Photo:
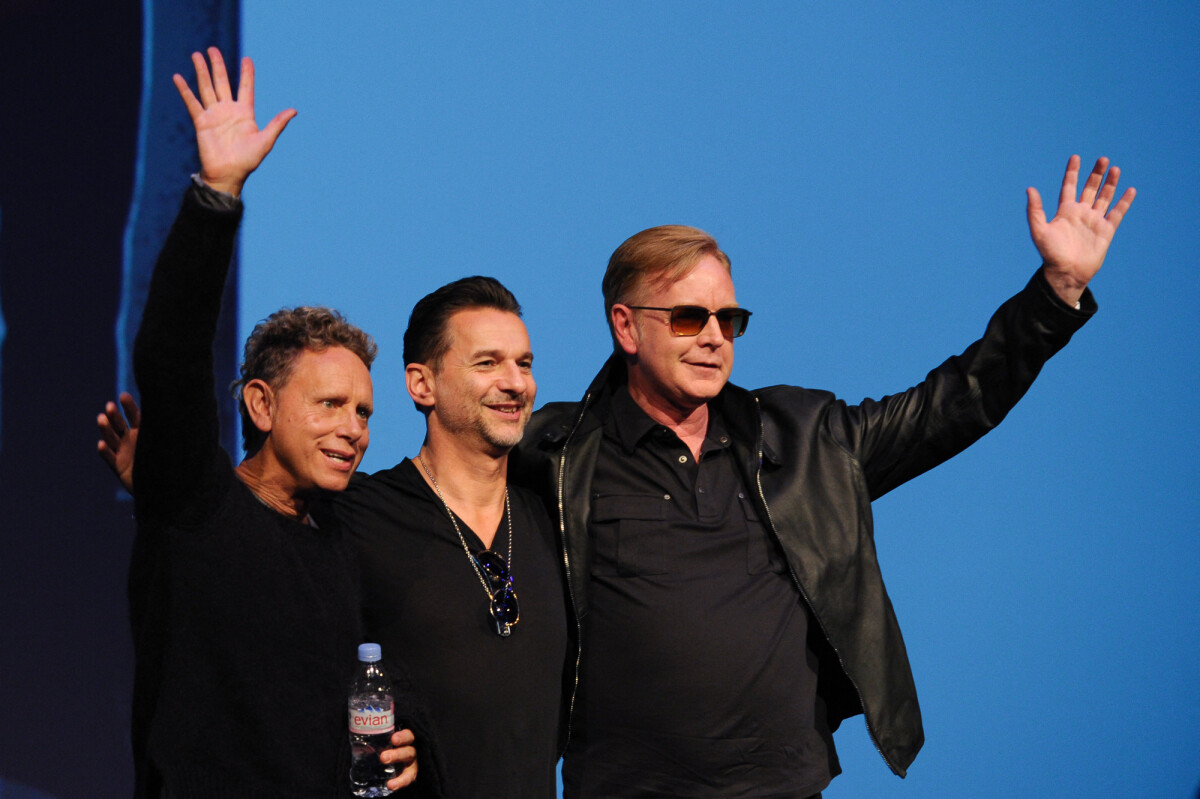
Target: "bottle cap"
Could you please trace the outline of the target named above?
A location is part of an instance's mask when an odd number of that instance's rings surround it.
[[[363,643],[358,646],[358,660],[364,662],[375,662],[381,660],[381,648],[379,644],[373,643]]]

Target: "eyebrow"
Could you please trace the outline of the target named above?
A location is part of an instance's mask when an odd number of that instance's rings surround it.
[[[483,357],[491,357],[497,360],[504,360],[505,358],[503,351],[496,349],[485,349],[473,352],[469,357],[469,360],[473,361]],[[534,356],[531,350],[528,350],[523,353],[514,357],[515,361],[525,359],[532,360]]]

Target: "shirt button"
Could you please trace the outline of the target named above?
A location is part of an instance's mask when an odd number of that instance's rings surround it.
[[[705,493],[705,489],[703,488],[699,488],[698,491],[698,493],[703,494]]]
[[[721,444],[727,444],[729,440],[727,436],[721,436],[719,440]]]
[[[664,500],[669,501],[671,498],[672,497],[668,494],[664,494],[663,497]]]
[[[679,463],[683,464],[687,462],[687,456],[685,455],[681,455],[678,459]]]

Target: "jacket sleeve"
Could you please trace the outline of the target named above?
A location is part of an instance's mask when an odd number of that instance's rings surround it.
[[[1003,304],[991,318],[983,336],[960,354],[946,360],[927,375],[924,381],[906,391],[854,406],[840,405],[827,416],[831,434],[845,446],[862,467],[872,500],[957,454],[999,424],[1029,388],[1043,366],[1095,312],[1096,304],[1090,290],[1086,291],[1077,310],[1065,304],[1055,294],[1039,269],[1023,290]]]
[[[207,201],[202,189],[192,185],[185,194],[184,201],[156,263],[134,348],[134,371],[143,411],[133,476],[138,517],[172,518],[189,508],[199,513],[211,508],[212,481],[214,458],[225,457],[220,450],[217,402],[215,394],[212,351],[223,290],[242,210],[240,202],[223,209]]]

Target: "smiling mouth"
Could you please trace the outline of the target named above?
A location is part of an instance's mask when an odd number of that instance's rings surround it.
[[[322,450],[323,454],[328,458],[338,464],[353,465],[354,461],[354,455],[335,452],[334,451]]]
[[[489,409],[502,415],[515,418],[519,418],[526,407],[524,403],[505,403],[503,404],[489,404],[485,406]]]

